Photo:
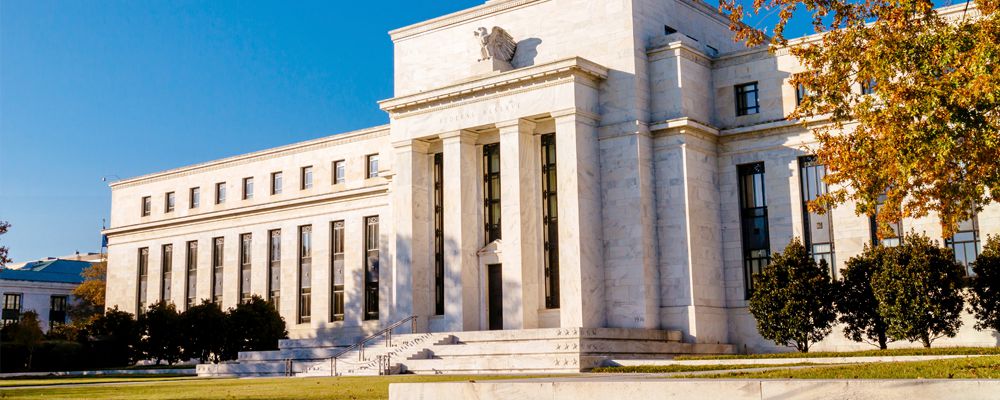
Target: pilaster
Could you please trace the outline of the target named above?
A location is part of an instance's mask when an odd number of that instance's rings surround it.
[[[420,315],[420,323],[426,323],[426,317],[433,313],[432,305],[423,294],[432,293],[432,289],[428,284],[428,275],[431,271],[428,254],[431,248],[430,238],[426,235],[430,222],[430,207],[427,201],[430,188],[427,173],[428,169],[427,142],[416,140],[408,140],[403,142],[394,143],[396,173],[393,179],[392,209],[394,214],[395,238],[395,251],[393,255],[392,272],[393,288],[390,301],[390,315],[388,319],[380,318],[389,323],[414,315]]]
[[[443,226],[445,262],[445,318],[450,331],[480,330],[480,296],[477,253],[479,249],[480,205],[477,201],[481,186],[475,145],[478,134],[466,131],[455,131],[440,135],[443,146]]]

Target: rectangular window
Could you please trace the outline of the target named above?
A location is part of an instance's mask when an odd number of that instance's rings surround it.
[[[64,295],[50,296],[49,325],[50,329],[66,323],[66,319],[68,308],[68,297]]]
[[[243,179],[243,191],[242,196],[243,200],[248,200],[253,198],[254,192],[254,177],[248,177]]]
[[[834,253],[833,219],[829,211],[824,216],[808,210],[808,203],[820,196],[826,194],[827,187],[823,179],[826,173],[825,165],[817,163],[815,156],[799,157],[800,186],[803,217],[803,241],[807,251],[818,262],[824,260],[829,268],[831,278],[836,280],[836,273]]]
[[[501,213],[500,202],[501,198],[500,183],[500,162],[499,143],[483,145],[484,199],[485,234],[487,244],[501,238],[501,223],[500,219]]]
[[[251,262],[252,244],[252,236],[250,233],[240,234],[240,278],[239,283],[240,301],[245,302],[249,301],[251,297],[251,280],[252,266]]]
[[[186,268],[186,302],[187,308],[195,306],[197,301],[197,265],[198,241],[187,241]]]
[[[379,154],[371,154],[366,157],[367,165],[367,178],[374,178],[379,176]]]
[[[972,266],[981,251],[981,246],[978,225],[978,216],[974,214],[971,218],[960,223],[954,236],[945,240],[946,245],[953,250],[956,261],[965,266],[968,276],[973,276]]]
[[[223,299],[224,260],[224,237],[213,238],[212,261],[212,267],[213,271],[212,280],[212,302],[221,306]]]
[[[365,224],[365,287],[364,320],[377,320],[379,317],[379,259],[380,255],[379,246],[379,217],[373,216],[364,218]]]
[[[812,93],[805,85],[800,83],[796,87],[796,106],[801,105],[802,101],[806,98],[812,95]]]
[[[189,194],[189,207],[193,209],[200,206],[200,187],[195,187],[190,189]]]
[[[555,134],[546,134],[541,137],[542,201],[544,263],[545,307],[549,309],[556,309],[560,307],[560,293],[558,249],[558,211],[557,188],[556,151]]]
[[[753,291],[753,275],[760,272],[770,261],[769,231],[768,227],[764,180],[765,171],[763,161],[751,164],[738,166],[739,182],[739,199],[741,211],[741,227],[744,264],[744,275],[747,299]]]
[[[883,245],[889,247],[897,247],[900,243],[902,231],[902,225],[901,221],[890,224],[890,232],[880,240],[878,236],[878,225],[877,218],[882,209],[887,198],[885,194],[883,194],[878,197],[876,208],[876,213],[870,217],[870,232],[873,245]]]
[[[433,160],[433,175],[434,227],[434,255],[435,311],[435,315],[444,315],[445,306],[444,287],[445,274],[444,249],[443,214],[443,153],[435,153]]]
[[[226,200],[226,187],[224,182],[216,184],[215,190],[216,204],[223,204]]]
[[[165,211],[166,213],[173,212],[175,208],[175,193],[173,192],[168,192],[165,196]]]
[[[736,108],[737,116],[741,116],[759,113],[758,92],[758,87],[757,82],[735,85]]]
[[[268,246],[268,286],[267,291],[269,300],[276,309],[280,310],[280,283],[281,241],[281,233],[280,229],[276,229],[269,231]]]
[[[161,301],[167,302],[170,301],[172,285],[171,286],[172,270],[172,244],[167,244],[162,246],[161,253]]]
[[[333,161],[333,179],[332,177],[333,184],[341,184],[345,182],[346,174],[345,160]]]
[[[331,223],[332,231],[332,241],[331,246],[332,260],[331,264],[332,288],[331,321],[342,321],[344,318],[344,287],[345,281],[344,262],[344,230],[345,226],[344,221],[335,221]]]
[[[141,209],[141,215],[144,217],[149,216],[151,213],[151,198],[150,196],[146,196],[142,198]]]
[[[303,190],[312,188],[313,184],[313,171],[312,166],[306,166],[301,169],[300,177],[301,185],[301,189]]]
[[[311,316],[311,226],[308,225],[299,227],[299,268],[298,281],[299,291],[298,314],[298,323],[306,323],[310,322]]]
[[[148,270],[148,262],[149,252],[148,248],[140,248],[138,252],[137,269],[138,284],[137,287],[137,311],[136,315],[142,313],[146,306],[147,298]]]
[[[273,172],[271,175],[271,194],[274,195],[281,194],[283,186],[283,172]]]
[[[7,325],[15,323],[19,320],[22,306],[22,294],[18,293],[5,293],[2,314],[3,325]]]

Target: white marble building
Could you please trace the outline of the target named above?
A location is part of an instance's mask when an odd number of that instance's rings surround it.
[[[700,0],[489,0],[483,5],[389,32],[395,47],[395,96],[378,104],[390,116],[390,124],[115,182],[112,186],[112,227],[106,231],[109,238],[108,303],[129,311],[164,298],[180,305],[211,298],[230,308],[251,293],[276,299],[293,338],[355,337],[416,314],[421,333],[550,328],[619,328],[681,331],[685,342],[698,344],[731,343],[741,351],[769,351],[775,347],[757,336],[752,317],[746,311],[746,270],[804,234],[818,257],[831,257],[838,268],[873,240],[868,216],[855,216],[850,205],[835,209],[831,216],[808,215],[803,206],[803,185],[818,185],[815,174],[823,169],[809,163],[812,134],[785,118],[796,106],[796,90],[788,80],[803,68],[784,50],[747,49],[732,41],[725,17]],[[1000,206],[992,203],[979,215],[973,238],[1000,233]],[[973,331],[969,322],[959,337],[945,343],[996,345],[993,333]],[[934,218],[902,221],[902,229],[942,236]],[[816,349],[857,347],[836,332]]]

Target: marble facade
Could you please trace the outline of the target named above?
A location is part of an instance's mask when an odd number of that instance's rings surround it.
[[[491,295],[499,294],[503,329],[568,328],[618,328],[678,330],[688,343],[731,343],[746,351],[776,350],[760,338],[746,309],[736,166],[764,161],[771,252],[779,251],[803,230],[798,161],[815,143],[808,130],[784,118],[795,108],[795,91],[788,79],[803,68],[784,50],[747,49],[732,41],[725,17],[700,0],[490,0],[486,4],[389,32],[395,47],[394,97],[378,104],[389,116],[389,124],[112,183],[112,215],[109,236],[108,304],[134,313],[138,304],[137,251],[149,248],[148,279],[154,282],[162,276],[159,248],[173,243],[172,287],[186,288],[184,245],[198,241],[195,294],[175,289],[167,299],[181,306],[189,297],[212,298],[211,242],[224,238],[222,307],[233,307],[240,299],[239,235],[251,233],[250,292],[264,296],[269,292],[267,237],[272,230],[281,229],[280,309],[294,338],[364,334],[416,314],[420,332],[489,330]],[[558,308],[546,307],[545,241],[540,140],[553,133],[556,149],[558,272]],[[855,216],[850,205],[834,209],[835,257],[838,268],[871,240],[866,216]],[[500,240],[487,242],[483,147],[499,143]],[[378,216],[378,319],[364,318],[366,255],[364,217]],[[500,27],[517,43],[508,68],[483,65],[479,27]],[[344,316],[332,319],[332,221],[344,221]],[[300,319],[297,229],[312,226],[310,317]],[[737,117],[733,86],[757,81],[760,112]],[[1000,233],[1000,206],[992,204],[979,217],[980,237]],[[441,246],[436,243],[434,159],[441,154]],[[967,328],[953,343],[996,345],[995,337]],[[940,237],[940,227],[932,218],[903,222],[903,227]],[[816,349],[855,347],[835,333]],[[146,305],[161,298],[160,284],[147,284]],[[279,171],[283,177],[282,193],[272,194],[270,176]],[[490,266],[500,264],[502,283],[491,288]],[[335,160],[345,162],[345,181],[335,182]],[[244,178],[254,178],[253,197],[242,196]],[[214,191],[220,182],[227,189],[227,200],[217,204]],[[436,315],[436,287],[443,287],[443,313]],[[164,195],[175,192],[176,204],[172,211],[165,210]],[[303,166],[312,170],[311,188],[301,184]],[[200,205],[192,208],[189,191],[200,187]],[[368,155],[378,155],[378,171],[369,171]],[[437,257],[443,259],[443,279],[439,281],[435,271]],[[142,212],[144,197],[152,198],[149,215]]]

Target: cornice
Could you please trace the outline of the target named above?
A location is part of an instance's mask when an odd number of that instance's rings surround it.
[[[681,130],[690,131],[694,131],[711,136],[716,137],[720,136],[720,131],[716,128],[708,124],[686,117],[681,117],[654,123],[650,127],[650,131],[657,135],[662,132],[667,134]]]
[[[471,98],[481,99],[488,93],[534,86],[539,82],[549,82],[554,79],[581,76],[597,81],[607,79],[608,69],[594,62],[578,57],[572,57],[551,62],[488,76],[476,78],[427,91],[388,99],[379,102],[380,108],[394,115],[432,107],[437,104],[452,103]]]
[[[253,215],[263,214],[312,206],[318,204],[383,196],[388,194],[388,183],[383,183],[377,185],[281,201],[222,210],[196,214],[187,216],[110,228],[101,232],[109,237],[151,230],[156,230],[205,222],[225,220]]]
[[[291,154],[382,137],[389,135],[389,124],[376,127],[348,132],[288,145],[235,156],[207,162],[121,180],[109,184],[112,190],[131,187],[167,179],[187,176],[197,173],[216,170],[279,157]]]
[[[491,15],[531,5],[535,3],[542,3],[550,0],[494,0],[481,5],[439,17],[396,29],[388,32],[392,41],[397,42],[415,36],[470,21],[484,18]]]

